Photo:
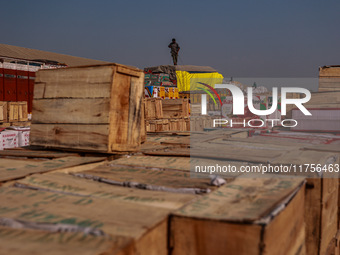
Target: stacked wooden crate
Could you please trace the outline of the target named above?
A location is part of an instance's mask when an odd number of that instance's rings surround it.
[[[36,75],[31,128],[31,145],[36,145],[57,148],[73,149],[85,151],[92,151],[108,153],[114,153],[138,151],[141,142],[142,108],[143,85],[144,73],[138,69],[117,64],[108,64],[106,65],[88,66],[57,69],[39,70]]]
[[[0,155],[54,158],[40,162],[14,159],[2,159],[2,170],[0,176],[0,210],[0,235],[1,251],[7,254],[35,254],[36,250],[49,252],[47,246],[54,249],[52,254],[156,254],[226,254],[292,254],[304,254],[331,255],[338,247],[337,223],[338,203],[338,179],[326,178],[312,178],[304,174],[297,176],[281,176],[266,174],[256,178],[239,173],[235,175],[224,173],[220,175],[228,182],[219,188],[206,174],[197,179],[191,170],[192,166],[205,164],[218,165],[254,166],[268,164],[283,165],[311,163],[330,164],[338,163],[338,148],[332,145],[312,146],[307,139],[295,139],[296,133],[289,132],[286,139],[280,139],[277,133],[243,139],[230,135],[232,130],[199,132],[188,136],[174,136],[167,134],[153,134],[147,137],[153,142],[157,141],[167,149],[158,152],[160,156],[145,156],[137,155],[104,162],[105,158],[76,156],[70,153],[54,153],[46,151],[3,151]],[[329,143],[329,137],[322,135],[319,140]],[[156,148],[148,154],[157,154]],[[192,146],[192,158],[188,146]],[[166,153],[179,156],[167,156]],[[24,245],[18,246],[18,241]]]
[[[6,229],[0,229],[0,243],[2,243],[2,251],[12,250],[18,252],[10,254],[21,254],[20,251],[29,251],[40,246],[45,246],[50,243],[56,249],[53,254],[62,254],[61,251],[67,249],[68,253],[82,251],[88,248],[87,254],[104,254],[108,249],[113,254],[129,254],[153,255],[168,254],[169,226],[169,217],[171,212],[178,209],[199,197],[217,188],[209,185],[209,179],[192,179],[187,172],[174,169],[142,169],[138,166],[130,166],[140,157],[131,157],[116,160],[94,167],[90,164],[77,168],[64,169],[46,174],[33,174],[27,177],[0,188],[0,198],[9,210],[0,210],[0,225],[2,219],[6,219]],[[27,247],[14,249],[13,243],[22,239]],[[59,236],[57,232],[72,232],[72,241],[66,243],[67,234]],[[13,237],[8,233],[17,233],[15,227],[20,224],[20,237]],[[87,239],[89,243],[83,245],[79,238],[82,234],[85,243]],[[48,240],[35,240],[44,235],[48,236]],[[24,239],[31,233],[32,240]],[[13,210],[14,206],[21,209]]]
[[[31,123],[28,122],[28,117],[27,102],[24,101],[20,102],[11,102],[1,101],[0,104],[0,117],[1,127],[18,126],[27,126]]]
[[[149,132],[175,131],[190,131],[189,110],[189,104],[188,99],[169,99],[153,98],[145,99],[145,111],[146,131]]]
[[[175,212],[171,220],[171,238],[170,242],[172,253],[176,255],[185,254],[228,254],[232,255],[269,254],[305,254],[305,244],[304,217],[302,213],[296,213],[303,210],[304,204],[304,197],[303,180],[294,178],[268,178],[253,179],[243,178],[238,178],[229,184],[228,184]]]
[[[191,131],[202,131],[207,128],[213,128],[214,126],[214,119],[219,119],[222,117],[220,116],[213,116],[205,115],[201,115],[199,116],[192,116],[190,117],[190,121]]]
[[[340,91],[340,66],[324,66],[319,68],[319,91],[329,91],[327,92],[334,91]]]
[[[335,168],[339,167],[339,163],[338,144],[339,138],[334,135],[327,136],[324,134],[318,136],[315,134],[309,137],[304,134],[289,132],[262,135],[248,138],[242,138],[228,137],[227,131],[225,134],[220,130],[203,133],[192,134],[190,138],[190,147],[179,146],[171,148],[167,142],[165,149],[150,150],[146,153],[149,155],[191,157],[190,162],[196,166],[206,165],[206,163],[192,161],[198,159],[207,159],[211,160],[211,166],[216,166],[218,160],[224,160],[225,162],[219,166],[228,165],[236,166],[236,169],[240,169],[238,163],[242,166],[254,167],[255,170],[267,164],[278,167],[283,166],[290,167],[297,167],[297,171],[292,170],[289,174],[306,179],[305,202],[305,208],[295,214],[304,214],[305,226],[305,243],[307,254],[324,255],[333,242],[338,230],[338,224],[339,188],[338,175],[334,175],[325,173],[322,175],[310,172],[307,168],[309,166],[325,166],[330,165]],[[320,151],[312,151],[316,149],[315,143],[323,143],[323,147],[317,147]],[[199,209],[200,205],[204,206],[208,201],[203,200],[195,208]],[[217,174],[224,178],[224,172],[212,173]],[[285,176],[275,176],[279,179]],[[153,160],[155,165],[160,164]],[[328,144],[334,141],[334,145]],[[209,211],[203,212],[207,215]],[[249,177],[247,181],[252,180]],[[291,254],[282,252],[282,254]],[[193,214],[191,217],[196,218]]]
[[[300,124],[293,128],[291,128],[292,130],[307,131],[340,132],[340,90],[338,91],[328,91],[311,93],[311,99],[303,105],[311,112],[312,116],[307,116],[303,115],[299,109],[295,105],[292,111],[292,119],[295,119]]]

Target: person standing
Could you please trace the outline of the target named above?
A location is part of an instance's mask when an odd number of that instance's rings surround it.
[[[171,43],[167,46],[171,49],[171,54],[173,61],[174,65],[177,65],[178,55],[178,51],[179,53],[180,48],[175,38],[173,38]]]

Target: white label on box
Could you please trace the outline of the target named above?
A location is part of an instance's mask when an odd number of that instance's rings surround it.
[[[30,131],[19,131],[18,134],[19,141],[19,145],[20,147],[24,146],[28,146],[29,144]]]

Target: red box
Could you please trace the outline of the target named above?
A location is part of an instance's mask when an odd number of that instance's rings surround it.
[[[17,101],[29,101],[29,82],[28,71],[17,70]]]
[[[29,93],[28,106],[28,112],[31,113],[32,111],[32,106],[34,91],[35,72],[28,72],[29,74],[28,73],[29,78],[28,81],[29,85],[28,83],[29,88],[28,95]]]
[[[16,70],[8,69],[4,69],[4,101],[17,101],[17,94],[16,81],[17,83],[16,74]]]

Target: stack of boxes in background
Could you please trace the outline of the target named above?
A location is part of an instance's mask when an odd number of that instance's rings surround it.
[[[148,98],[152,98],[173,99],[178,99],[179,97],[177,85],[176,80],[171,80],[169,76],[169,74],[163,73],[146,73],[145,75],[145,79],[144,83],[145,87],[145,97]]]
[[[188,99],[171,99],[151,98],[146,98],[145,101],[145,111],[146,131],[149,132],[175,131],[190,131],[189,110],[189,103]]]
[[[25,126],[29,126],[30,122],[28,120],[27,102],[10,102],[0,101],[0,120],[1,124],[0,133],[0,150],[25,146],[29,145],[29,138],[30,128]]]
[[[319,92],[323,92],[340,91],[340,66],[337,65],[333,66],[335,65],[331,66],[324,66],[319,68]]]
[[[1,141],[0,146],[0,150],[21,147],[30,145],[29,144],[30,128],[28,127],[11,127],[0,132],[0,137]]]

